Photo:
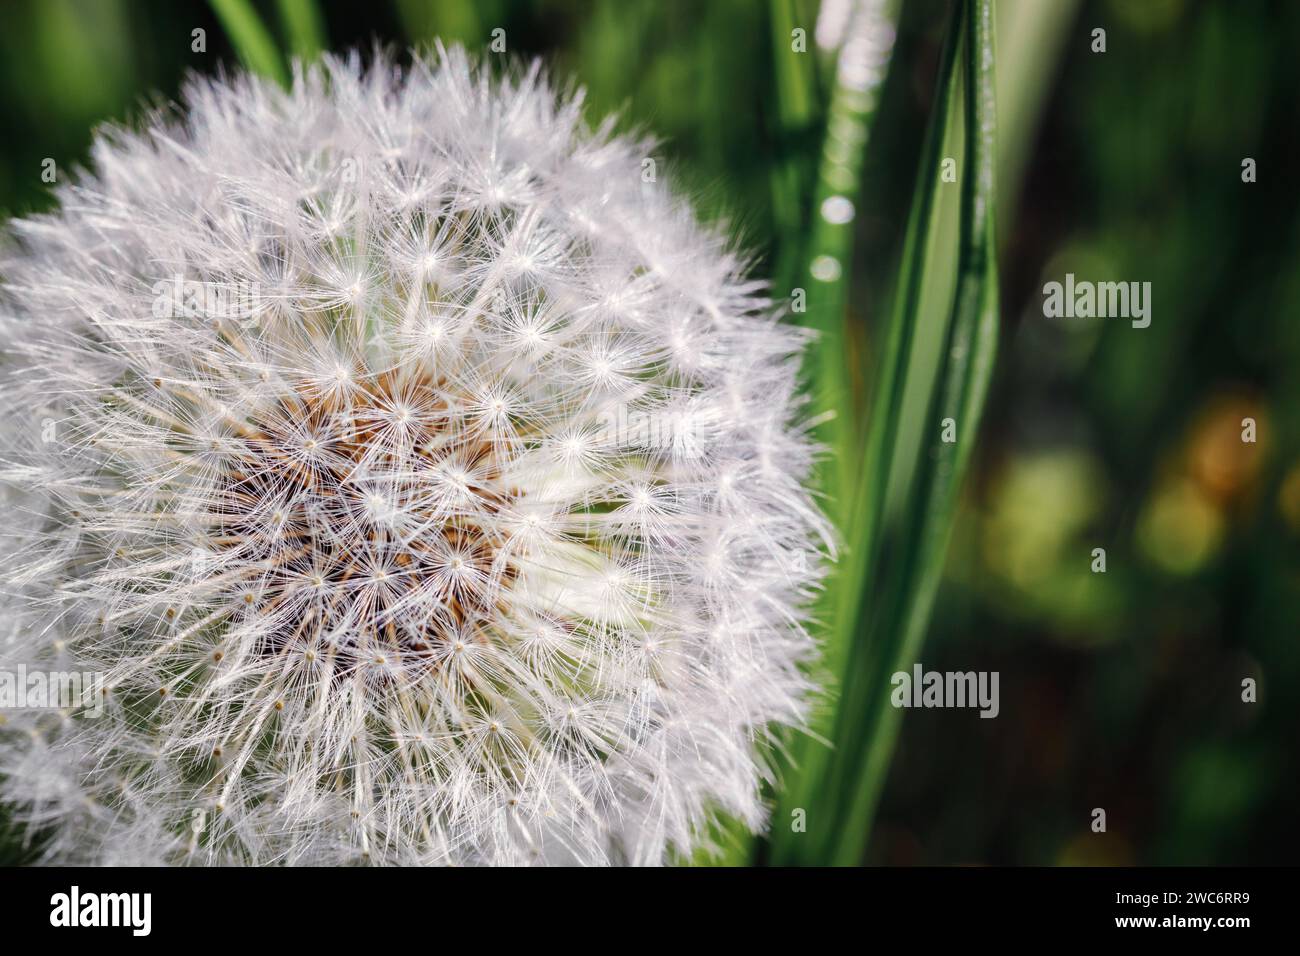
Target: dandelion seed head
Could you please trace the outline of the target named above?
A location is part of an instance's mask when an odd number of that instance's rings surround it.
[[[60,862],[257,863],[656,863],[699,848],[720,811],[761,827],[765,739],[806,712],[813,643],[803,623],[821,571],[774,556],[826,552],[828,532],[806,487],[815,450],[806,434],[796,372],[805,334],[776,321],[743,256],[664,185],[641,182],[647,144],[584,125],[579,98],[557,94],[535,66],[495,76],[452,49],[399,68],[383,57],[366,69],[354,55],[299,71],[289,92],[247,75],[191,82],[182,113],[98,135],[89,168],[49,214],[15,222],[0,261],[0,340],[4,341],[0,478],[7,515],[0,663],[101,672],[106,690],[96,709],[8,712],[0,733],[0,794]]]

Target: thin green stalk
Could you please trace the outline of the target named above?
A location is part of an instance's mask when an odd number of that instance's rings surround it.
[[[291,50],[295,56],[304,62],[310,62],[318,58],[327,45],[323,20],[318,4],[313,0],[279,0],[278,5],[280,20],[284,33],[288,36]]]
[[[853,250],[854,221],[857,217],[864,156],[891,54],[899,6],[895,0],[876,6],[860,5],[843,49],[828,115],[821,164],[814,194],[804,274],[808,305],[803,324],[817,331],[811,364],[815,414],[824,419],[816,434],[828,453],[819,477],[827,508],[845,534],[847,551],[853,552],[859,545],[845,519],[852,513],[853,470],[863,429],[854,414],[855,402],[848,369],[847,309]],[[832,630],[823,653],[823,666],[832,674],[840,674],[852,637]],[[836,573],[820,606],[825,615],[833,618],[840,595],[853,593],[851,581]],[[889,47],[871,46],[882,41],[867,38],[889,37]],[[825,753],[820,744],[814,753]]]
[[[868,675],[864,758],[849,791],[848,811],[839,828],[832,863],[849,864],[859,861],[887,773],[902,716],[890,701],[888,675],[910,667],[918,655],[942,577],[962,480],[975,443],[996,352],[998,316],[998,294],[994,236],[995,136],[996,124],[992,0],[970,0],[965,19],[965,170],[963,179],[957,284],[947,342],[941,364],[941,390],[933,397],[928,421],[932,430],[908,506],[907,531],[898,560],[902,583],[869,635],[873,653]],[[956,426],[956,442],[940,440],[941,421],[951,418]]]
[[[288,70],[272,36],[248,0],[210,0],[211,5],[243,63],[249,69],[287,87],[289,80]]]
[[[961,103],[956,94],[959,90],[964,6],[957,3],[942,53],[936,91],[900,265],[900,282],[894,301],[884,354],[877,367],[868,438],[859,465],[856,507],[850,521],[858,547],[846,559],[846,571],[853,583],[843,591],[848,600],[839,607],[835,622],[850,648],[833,739],[864,739],[865,712],[877,696],[880,635],[870,630],[889,620],[889,600],[906,586],[896,555],[882,568],[882,551],[897,534],[898,512],[889,523],[890,504],[910,493],[899,490],[902,480],[912,489],[925,443],[917,446],[903,427],[909,394],[925,395],[926,422],[933,420],[933,405],[944,380],[942,364],[926,382],[917,379],[930,371],[924,360],[932,341],[947,343],[952,331],[953,309],[926,307],[943,270],[957,267],[957,256],[946,249],[941,194],[941,164],[960,125]],[[846,751],[832,766],[826,788],[840,800],[837,821],[846,813],[847,794],[861,747]],[[896,464],[910,454],[913,467],[900,469]],[[824,854],[832,850],[827,834],[822,834]]]
[[[819,110],[815,55],[810,50],[799,54],[792,49],[792,32],[797,28],[808,29],[809,24],[799,19],[796,0],[772,0],[770,10],[773,50],[773,68],[777,121],[776,135],[782,159],[773,166],[771,181],[776,236],[780,236],[773,285],[776,296],[788,296],[804,261],[803,239],[808,211],[811,171],[793,147],[797,139],[812,134]]]
[[[851,511],[845,496],[861,430],[851,413],[855,405],[847,361],[846,309],[852,268],[853,238],[860,197],[863,162],[892,50],[898,12],[898,0],[858,4],[838,56],[836,76],[827,117],[822,154],[812,206],[802,285],[807,295],[803,324],[819,333],[810,365],[815,413],[823,418],[817,435],[830,454],[822,473],[821,488],[833,514],[842,517]]]
[[[848,338],[845,331],[853,252],[853,227],[861,188],[862,164],[888,66],[892,59],[892,39],[898,23],[898,0],[887,0],[884,4],[860,5],[849,28],[851,38],[841,49],[811,217],[813,225],[802,274],[807,296],[805,324],[819,333],[809,364],[816,415],[833,417],[820,427],[818,436],[829,452],[819,477],[828,508],[845,536],[845,557],[834,573],[818,609],[830,624],[821,664],[828,674],[841,676],[852,651],[854,633],[836,625],[843,595],[857,593],[860,576],[853,571],[860,555],[867,553],[867,542],[847,519],[855,509],[853,499],[863,428],[854,417],[855,401],[848,371]],[[792,742],[795,773],[790,774],[780,799],[771,836],[772,861],[789,862],[808,847],[807,833],[790,831],[790,814],[813,804],[832,756],[825,742],[832,733],[833,710],[815,716],[810,735]],[[880,38],[891,38],[887,47]]]

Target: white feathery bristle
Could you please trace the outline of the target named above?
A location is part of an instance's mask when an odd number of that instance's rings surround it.
[[[386,56],[364,70],[355,56],[299,71],[290,93],[249,75],[191,82],[181,112],[97,135],[90,170],[59,190],[55,212],[16,222],[0,262],[3,365],[0,470],[6,497],[0,665],[101,674],[103,693],[81,707],[1,712],[0,789],[52,860],[100,863],[657,863],[701,848],[719,811],[761,828],[769,734],[804,719],[815,647],[803,623],[829,547],[827,528],[806,486],[813,457],[797,381],[804,333],[780,322],[726,238],[697,224],[688,206],[642,175],[647,144],[583,125],[580,95],[557,95],[536,67],[497,78],[452,49],[400,69]]]

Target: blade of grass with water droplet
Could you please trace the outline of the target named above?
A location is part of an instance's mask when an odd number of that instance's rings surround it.
[[[855,399],[848,369],[850,355],[847,312],[854,224],[858,210],[864,155],[893,48],[899,4],[892,2],[860,4],[838,57],[835,88],[827,120],[821,166],[810,217],[810,237],[803,251],[807,306],[804,324],[818,332],[809,364],[816,416],[837,415],[820,426],[817,435],[829,454],[821,469],[820,486],[828,510],[844,538],[845,554],[832,572],[817,610],[827,625],[821,668],[836,680],[842,679],[855,637],[851,631],[839,624],[843,607],[854,605],[862,579],[857,556],[870,551],[851,517],[857,509],[858,482],[854,480],[864,432],[862,401]],[[782,863],[812,842],[786,824],[793,812],[820,802],[821,786],[834,755],[826,744],[833,732],[836,712],[829,708],[815,715],[807,737],[793,741],[791,767],[785,775],[771,840],[773,860]]]
[[[936,388],[931,397],[920,461],[901,517],[899,545],[892,557],[896,570],[880,604],[875,605],[867,630],[859,682],[844,703],[845,714],[866,741],[856,760],[842,764],[835,786],[842,808],[828,862],[847,865],[860,861],[894,748],[902,713],[891,703],[889,676],[915,662],[920,651],[942,577],[962,481],[976,440],[996,352],[998,325],[998,290],[995,240],[995,140],[996,122],[992,0],[970,0],[964,16],[964,149],[956,288]],[[941,441],[941,421],[951,418],[956,426],[956,441]],[[862,603],[855,618],[866,619]]]

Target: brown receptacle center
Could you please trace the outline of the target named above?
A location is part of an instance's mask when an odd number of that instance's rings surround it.
[[[383,661],[429,668],[464,642],[489,640],[485,627],[502,584],[515,574],[508,562],[499,560],[500,543],[489,522],[515,495],[494,487],[501,474],[492,445],[463,428],[446,387],[427,377],[386,373],[354,376],[354,385],[345,392],[326,393],[301,385],[235,437],[235,451],[222,475],[216,515],[219,541],[229,557],[254,573],[231,584],[230,600],[252,613],[271,615],[273,623],[259,650],[269,656],[296,649],[313,655],[323,647],[339,669]],[[439,468],[449,465],[474,478],[462,487],[474,500],[471,508],[439,509],[434,492]],[[385,503],[378,511],[368,510],[375,499]]]

